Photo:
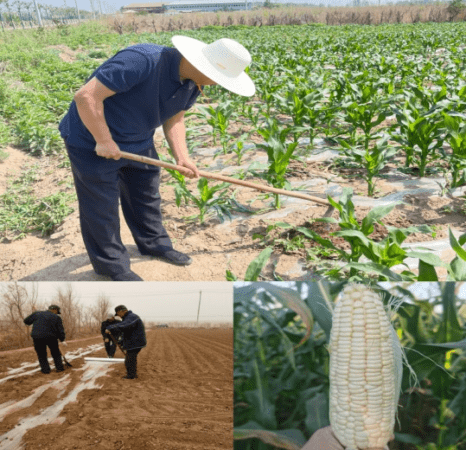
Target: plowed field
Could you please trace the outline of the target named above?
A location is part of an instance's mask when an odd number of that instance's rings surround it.
[[[111,450],[209,450],[232,449],[232,411],[233,393],[232,380],[233,350],[231,329],[158,329],[147,333],[148,345],[140,353],[138,359],[138,380],[122,380],[125,371],[123,363],[109,363],[85,362],[82,356],[70,361],[73,367],[60,374],[53,371],[49,376],[36,372],[3,380],[12,375],[5,368],[15,369],[26,362],[37,362],[33,349],[0,354],[0,399],[0,450],[34,449],[59,450],[86,449]],[[71,355],[77,348],[102,343],[101,337],[83,342],[70,343],[65,351]],[[101,349],[85,356],[106,357],[105,350]],[[114,358],[123,358],[118,350]]]

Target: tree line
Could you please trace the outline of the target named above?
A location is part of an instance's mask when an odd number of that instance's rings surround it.
[[[31,329],[23,323],[25,317],[36,311],[45,310],[52,304],[57,304],[61,309],[61,315],[68,340],[94,335],[100,333],[100,327],[101,323],[111,311],[111,303],[109,297],[103,293],[99,293],[94,304],[90,306],[80,304],[78,296],[70,283],[57,288],[56,293],[46,300],[39,300],[37,284],[32,283],[25,286],[14,282],[5,284],[0,289],[0,351],[9,350],[26,347],[32,345],[32,340],[30,336]]]

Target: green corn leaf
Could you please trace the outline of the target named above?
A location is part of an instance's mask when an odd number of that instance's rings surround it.
[[[274,296],[280,303],[296,312],[301,318],[306,327],[306,332],[304,336],[296,347],[296,348],[302,345],[311,335],[313,327],[313,318],[312,313],[308,306],[301,297],[300,293],[297,291],[272,284],[259,282],[255,287],[261,287]]]
[[[438,281],[438,277],[436,272],[435,267],[425,262],[420,259],[419,261],[418,270],[418,281]]]
[[[391,212],[397,205],[402,202],[396,202],[389,205],[384,205],[371,209],[367,215],[363,220],[361,226],[362,224],[362,231],[366,236],[372,233],[374,229],[373,224]]]
[[[391,281],[408,281],[412,279],[412,278],[396,273],[390,270],[384,265],[371,262],[365,263],[349,263],[342,268],[353,268],[358,270],[366,274],[376,273],[381,276],[384,280]]]
[[[462,244],[460,246],[460,244],[455,237],[451,229],[449,227],[449,236],[450,244],[453,249],[458,256],[463,260],[466,261],[466,250],[463,249]]]
[[[249,265],[246,271],[245,277],[244,281],[256,281],[265,265],[273,252],[273,247],[268,247],[262,251]]]

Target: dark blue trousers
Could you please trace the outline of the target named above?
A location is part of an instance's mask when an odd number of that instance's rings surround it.
[[[127,376],[131,378],[135,378],[137,375],[137,358],[138,354],[141,350],[141,348],[137,348],[139,349],[127,350],[126,352],[125,361],[125,365],[127,372]]]
[[[48,374],[51,371],[47,355],[47,347],[49,348],[57,370],[62,370],[64,369],[62,360],[62,356],[58,344],[58,340],[55,338],[34,338],[33,341],[34,348],[38,357],[38,358],[42,373]]]
[[[95,272],[102,275],[112,276],[130,271],[130,262],[128,253],[120,238],[119,205],[120,201],[125,219],[140,252],[147,255],[158,245],[172,246],[171,241],[162,223],[161,202],[159,191],[160,168],[158,167],[123,159],[117,161],[100,157],[93,151],[71,147],[65,143],[70,160],[79,204],[80,221],[82,236],[90,259]],[[139,152],[140,155],[159,159],[154,146]]]
[[[108,356],[110,357],[114,357],[116,350],[116,346],[114,342],[109,338],[110,339],[109,342],[104,342],[105,348]]]

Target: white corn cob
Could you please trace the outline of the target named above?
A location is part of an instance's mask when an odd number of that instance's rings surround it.
[[[330,340],[330,422],[334,433],[343,446],[350,450],[373,448],[383,448],[392,437],[393,433],[402,377],[402,350],[398,337],[389,320],[379,296],[364,285],[353,284],[345,287],[334,311]]]

